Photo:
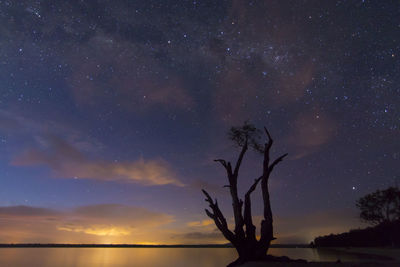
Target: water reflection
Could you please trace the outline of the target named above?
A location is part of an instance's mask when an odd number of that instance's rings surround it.
[[[225,266],[236,258],[236,253],[234,249],[228,248],[0,248],[0,266],[17,267],[52,267],[56,266],[61,267],[89,267],[93,266],[98,267],[130,267],[134,266],[139,267],[167,267],[171,266],[184,267],[193,267],[197,266],[212,267],[216,267]],[[368,257],[325,249],[297,248],[271,248],[270,253],[277,256],[287,256],[294,259],[305,259],[309,261],[335,261],[339,259],[342,261],[356,261],[358,262],[372,259]]]
[[[233,249],[227,248],[216,249],[214,248],[203,248],[199,249],[195,248],[0,248],[0,266],[17,267],[25,266],[50,267],[58,266],[59,267],[88,267],[92,266],[99,267],[129,267],[133,266],[160,267],[164,266],[191,267],[198,266],[211,267],[224,266],[235,259],[236,253]]]

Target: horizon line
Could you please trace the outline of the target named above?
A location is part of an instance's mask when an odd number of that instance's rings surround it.
[[[93,244],[85,243],[81,244],[73,243],[17,243],[0,243],[0,247],[60,247],[138,247],[149,248],[153,247],[155,248],[159,247],[159,248],[163,247],[168,248],[168,247],[172,248],[177,247],[186,247],[190,248],[191,247],[195,248],[206,247],[212,247],[219,248],[217,247],[226,248],[233,248],[232,244],[228,243],[224,244],[101,244],[91,243]],[[270,248],[271,247],[309,247],[309,244],[271,244]]]

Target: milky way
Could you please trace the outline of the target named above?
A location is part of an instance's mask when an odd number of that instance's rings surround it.
[[[308,242],[317,235],[343,231],[362,225],[357,218],[356,200],[367,193],[399,183],[400,135],[400,9],[397,1],[200,1],[127,1],[123,0],[69,1],[24,1],[0,1],[0,219],[0,226],[9,233],[0,237],[0,242],[67,242],[196,243],[225,242],[203,213],[204,201],[200,189],[204,187],[217,196],[225,212],[231,208],[223,170],[211,160],[217,157],[235,161],[238,151],[227,139],[227,129],[248,120],[259,127],[267,126],[276,141],[274,155],[286,152],[290,155],[275,171],[271,180],[272,202],[279,242]],[[239,182],[244,191],[261,172],[261,157],[251,152],[244,163]],[[256,213],[261,214],[260,192],[255,192]],[[26,227],[23,222],[28,217],[32,219],[32,226]],[[128,219],[122,219],[121,213],[126,213]],[[113,210],[119,215],[113,219]]]

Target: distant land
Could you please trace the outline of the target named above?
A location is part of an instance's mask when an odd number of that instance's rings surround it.
[[[311,245],[317,247],[400,247],[400,220],[390,222],[385,222],[380,224],[373,227],[368,227],[364,229],[359,229],[351,230],[347,232],[339,234],[333,234],[319,237],[315,238]]]
[[[203,244],[187,245],[183,244],[169,245],[152,245],[130,244],[61,244],[55,243],[57,244],[27,243],[11,243],[9,244],[0,244],[0,248],[23,248],[36,247],[49,248],[53,247],[58,248],[64,247],[67,248],[229,248],[233,246],[230,244]],[[274,244],[270,246],[273,248],[307,248],[311,246],[307,244]]]

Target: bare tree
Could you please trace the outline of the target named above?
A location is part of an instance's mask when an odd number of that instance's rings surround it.
[[[275,239],[273,235],[273,220],[270,201],[268,182],[271,174],[275,166],[285,158],[287,154],[281,156],[272,161],[270,159],[270,152],[273,144],[273,140],[268,130],[264,127],[267,140],[264,146],[260,145],[258,141],[262,132],[246,122],[242,127],[232,127],[229,133],[230,139],[234,141],[237,146],[241,147],[241,151],[233,168],[230,162],[222,159],[216,159],[225,169],[229,184],[225,186],[229,188],[231,197],[235,224],[233,233],[229,228],[226,220],[218,205],[217,199],[213,200],[207,191],[202,190],[205,196],[211,210],[205,209],[206,213],[210,218],[214,220],[215,224],[227,240],[229,240],[236,249],[239,255],[238,259],[227,266],[233,266],[244,262],[261,260],[266,259],[267,252],[269,248],[271,241]],[[263,154],[263,170],[261,176],[255,179],[253,183],[247,191],[244,197],[244,202],[239,198],[237,184],[238,176],[242,161],[249,147],[250,147]],[[263,219],[261,223],[261,235],[258,240],[256,236],[256,228],[253,223],[252,219],[251,202],[251,195],[261,181],[261,187],[264,207],[263,214]]]

